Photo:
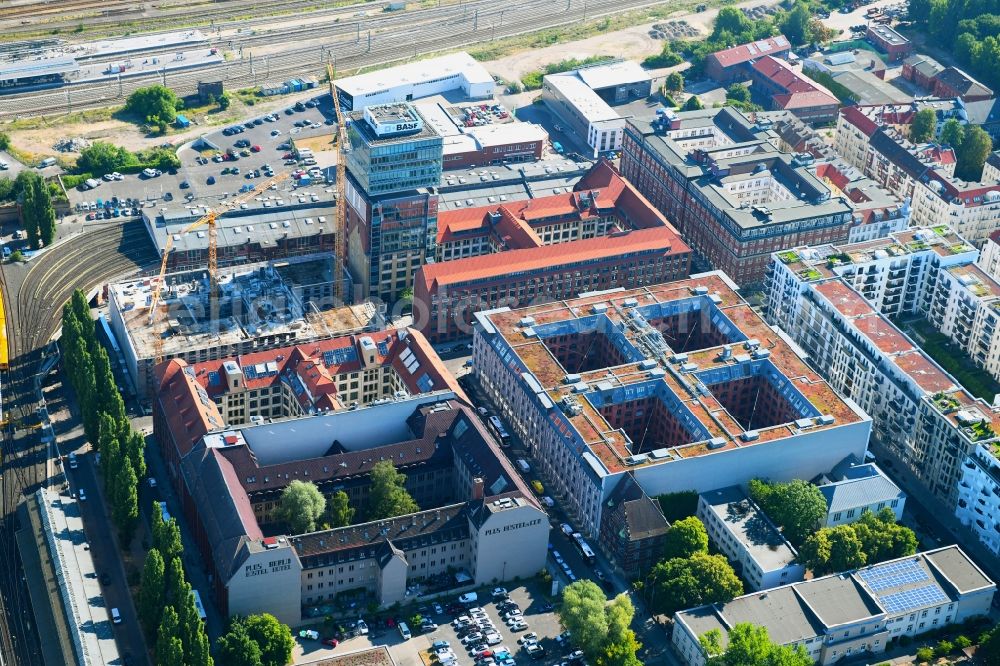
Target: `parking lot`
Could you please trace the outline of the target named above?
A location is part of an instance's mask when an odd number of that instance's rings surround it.
[[[308,203],[331,199],[332,193],[322,170],[334,164],[333,152],[314,151],[310,159],[298,160],[288,144],[290,138],[301,144],[323,145],[334,132],[332,103],[328,95],[318,95],[309,101],[268,114],[248,119],[239,125],[240,133],[233,132],[236,125],[219,128],[176,152],[182,164],[176,171],[158,174],[123,174],[120,179],[102,179],[98,187],[88,190],[70,190],[70,205],[82,217],[115,217],[114,210],[133,214],[132,208],[161,207],[167,204],[213,207],[272,174],[315,168],[314,176],[306,186],[297,178],[288,179],[275,188],[270,205]],[[106,204],[117,199],[130,204]],[[86,204],[87,210],[81,210],[80,204]]]
[[[561,663],[566,655],[572,651],[567,643],[562,645],[555,639],[562,631],[556,614],[551,606],[550,590],[534,579],[527,584],[515,588],[508,585],[509,600],[519,607],[527,627],[519,631],[512,631],[501,616],[497,603],[492,600],[488,591],[479,591],[479,600],[470,608],[459,608],[454,600],[440,604],[441,613],[436,612],[433,604],[427,604],[413,610],[438,625],[436,629],[422,633],[419,627],[410,627],[411,638],[405,641],[392,620],[393,628],[372,628],[370,634],[347,639],[334,648],[313,640],[299,638],[295,654],[296,661],[314,659],[324,655],[357,651],[373,645],[386,645],[399,666],[422,666],[436,642],[445,641],[456,656],[452,661],[444,652],[444,663],[437,657],[434,662],[447,666],[470,666],[476,664],[476,660],[461,639],[468,637],[469,630],[459,630],[451,624],[457,617],[468,616],[473,608],[479,608],[500,636],[500,642],[484,647],[495,653],[506,649],[517,664],[537,664],[541,666]],[[533,660],[520,641],[534,633],[543,651]]]

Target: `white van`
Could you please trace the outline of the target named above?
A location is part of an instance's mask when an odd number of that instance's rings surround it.
[[[111,613],[113,624],[121,624],[122,620],[120,613],[118,608],[114,607],[111,609]]]
[[[406,623],[404,622],[399,622],[397,626],[400,634],[404,641],[406,640],[410,640],[411,636],[411,633]]]
[[[525,474],[529,473],[531,469],[529,464],[526,460],[522,459],[517,459],[515,462],[518,468],[521,472]]]
[[[39,164],[38,168],[43,169],[51,166],[56,164],[56,160],[53,156],[42,160]]]

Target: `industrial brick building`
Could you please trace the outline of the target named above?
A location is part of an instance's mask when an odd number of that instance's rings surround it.
[[[672,641],[686,666],[705,666],[707,656],[699,641],[699,637],[712,630],[720,632],[722,649],[726,648],[730,631],[739,623],[750,623],[765,628],[770,639],[778,645],[801,646],[813,661],[824,666],[854,657],[875,660],[887,649],[891,640],[918,635],[988,613],[996,590],[995,583],[957,546],[953,545],[847,572],[839,573],[739,597],[729,602],[682,611],[676,614]]]
[[[471,334],[473,313],[498,306],[545,302],[574,296],[578,292],[625,286],[632,287],[687,277],[691,253],[668,221],[625,180],[609,162],[601,161],[575,185],[574,191],[504,204],[448,211],[439,216],[437,247],[439,261],[422,267],[415,278],[414,297],[415,322],[433,343]]]
[[[750,79],[750,67],[758,59],[764,56],[772,56],[776,58],[786,58],[792,47],[785,36],[778,36],[736,46],[710,54],[705,58],[704,71],[707,76],[723,85],[727,85],[733,82]]]
[[[813,158],[784,153],[777,148],[779,141],[763,118],[755,122],[731,107],[681,113],[661,112],[654,121],[631,120],[627,123],[621,165],[622,174],[680,230],[686,242],[715,268],[727,272],[741,287],[759,283],[764,279],[771,252],[798,245],[846,241],[856,220],[851,208],[842,197],[832,197],[831,190],[810,171]]]
[[[823,124],[835,121],[840,104],[836,96],[823,86],[796,72],[786,61],[766,54],[752,63],[749,73],[752,82],[751,93],[753,102],[768,110],[775,111],[786,110],[806,123]]]
[[[577,298],[515,310],[504,308],[478,313],[472,361],[481,384],[505,420],[527,445],[548,488],[564,498],[563,506],[586,533],[599,534],[608,500],[626,477],[632,477],[649,497],[684,490],[703,492],[765,476],[778,480],[813,477],[830,469],[850,453],[863,458],[870,430],[868,418],[855,404],[840,397],[736,293],[734,284],[719,271],[675,282],[634,289],[582,294]]]
[[[866,38],[869,42],[886,55],[886,61],[890,63],[898,63],[914,53],[914,46],[910,41],[888,25],[873,23],[869,23],[866,33]]]

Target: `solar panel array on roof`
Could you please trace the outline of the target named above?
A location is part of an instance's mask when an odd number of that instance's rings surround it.
[[[919,565],[919,561],[915,559],[910,559],[890,563],[867,570],[859,572],[859,575],[873,592],[878,592],[892,587],[929,580],[926,571]]]
[[[384,339],[377,343],[378,352],[382,356],[387,356],[389,352],[389,343],[387,339]]]
[[[433,381],[425,371],[417,381],[418,386],[422,392],[429,392],[433,387]]]
[[[323,362],[325,366],[341,365],[345,363],[358,360],[356,350],[353,346],[349,346],[324,352],[323,357]]]
[[[220,376],[218,372],[214,371],[210,371],[208,374],[208,382],[210,386],[216,386],[220,384]]]
[[[887,612],[892,613],[904,612],[919,608],[940,604],[949,600],[937,584],[932,584],[887,595],[879,598]]]

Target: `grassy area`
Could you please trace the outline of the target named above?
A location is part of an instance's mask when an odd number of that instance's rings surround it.
[[[984,370],[976,367],[968,356],[949,341],[945,335],[936,331],[933,326],[924,320],[916,320],[906,325],[918,334],[917,341],[924,340],[921,347],[928,355],[949,373],[958,380],[961,385],[974,395],[992,403],[994,396],[1000,392],[1000,384]]]
[[[470,49],[469,53],[478,61],[491,61],[519,52],[587,38],[608,32],[617,31],[652,21],[668,18],[676,14],[692,11],[697,4],[703,4],[693,0],[684,0],[675,4],[645,8],[585,22],[578,22],[564,26],[497,40],[481,48]],[[710,6],[727,4],[717,1],[706,4]]]
[[[2,129],[6,131],[21,130],[33,130],[83,123],[94,123],[109,120],[121,107],[109,107],[98,109],[79,111],[61,115],[20,118],[3,124]]]
[[[804,69],[802,71],[805,75],[829,89],[843,104],[852,104],[857,102],[856,95],[845,86],[837,81],[829,74],[813,69]]]

